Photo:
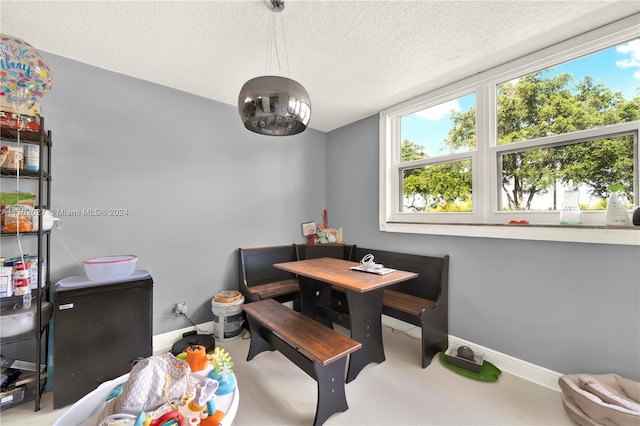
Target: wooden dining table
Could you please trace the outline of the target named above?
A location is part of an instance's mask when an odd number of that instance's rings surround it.
[[[331,327],[336,323],[350,330],[351,338],[363,344],[362,348],[350,355],[346,379],[347,383],[355,379],[359,373],[367,364],[385,362],[385,357],[382,336],[382,313],[383,293],[384,287],[417,277],[416,273],[398,270],[382,275],[349,269],[360,263],[334,258],[315,258],[274,264],[274,267],[297,274],[301,293],[301,312]],[[345,291],[348,310],[337,310],[332,305],[331,291]]]

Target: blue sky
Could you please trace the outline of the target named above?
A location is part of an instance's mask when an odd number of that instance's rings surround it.
[[[625,99],[630,99],[637,96],[637,90],[640,85],[640,38],[635,40],[553,67],[552,74],[566,72],[571,73],[576,81],[581,80],[588,75],[615,91],[623,92]],[[428,153],[432,156],[436,156],[443,140],[445,139],[452,124],[449,118],[451,110],[466,111],[475,103],[475,95],[471,94],[462,98],[457,99],[402,118],[402,140],[408,139],[423,145]]]

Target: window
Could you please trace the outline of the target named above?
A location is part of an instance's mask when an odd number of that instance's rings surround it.
[[[380,122],[381,163],[380,198],[381,230],[447,234],[442,225],[467,225],[466,230],[451,233],[463,236],[472,225],[476,234],[479,225],[503,225],[518,222],[559,230],[564,191],[578,190],[583,229],[604,226],[606,202],[613,185],[618,185],[619,197],[630,211],[638,202],[640,192],[638,141],[640,126],[640,25],[628,19],[594,31],[579,40],[571,40],[488,71],[382,112]],[[633,237],[640,243],[637,229]],[[578,237],[588,243],[591,237]],[[572,236],[560,240],[576,240]]]
[[[400,208],[401,212],[473,212],[473,204],[472,153],[476,151],[475,94],[472,93],[401,117],[401,157],[403,198]],[[468,123],[460,123],[461,117],[467,117]],[[456,129],[460,129],[456,135],[452,134]]]

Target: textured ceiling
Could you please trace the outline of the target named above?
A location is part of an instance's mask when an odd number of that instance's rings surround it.
[[[1,32],[21,38],[40,50],[236,106],[238,93],[246,80],[264,74],[287,75],[304,85],[310,94],[312,105],[311,127],[326,132],[374,114],[386,108],[467,76],[640,11],[640,2],[607,0],[569,1],[554,0],[548,1],[337,1],[286,0],[283,13],[275,14],[268,10],[264,1],[22,1],[0,0]],[[280,70],[276,54],[270,55],[272,66],[267,66],[270,22],[276,16]],[[56,70],[52,70],[54,91]],[[289,65],[287,72],[285,46]],[[280,18],[284,27],[284,40]]]

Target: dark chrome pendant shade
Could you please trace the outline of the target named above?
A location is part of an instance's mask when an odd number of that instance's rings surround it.
[[[238,98],[238,109],[245,128],[256,133],[273,136],[284,136],[297,134],[303,132],[307,127],[311,114],[311,105],[309,96],[305,88],[297,82],[289,78],[271,75],[254,78],[246,82],[241,89]],[[284,8],[284,0],[265,0],[267,7],[274,12],[281,12]],[[275,46],[275,19],[274,19],[273,33]]]
[[[304,87],[295,81],[288,78],[277,76],[261,76],[248,81],[243,85],[238,98],[238,109],[245,128],[256,133],[274,136],[282,136],[298,134],[305,130],[310,120],[311,108],[309,96]]]

